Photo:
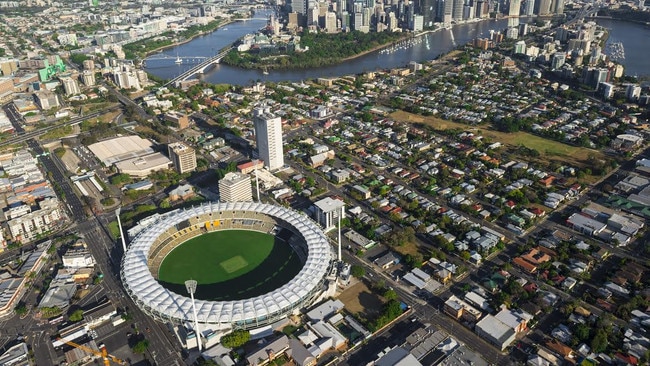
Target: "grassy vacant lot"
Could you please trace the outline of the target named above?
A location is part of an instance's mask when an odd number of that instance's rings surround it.
[[[342,292],[338,298],[345,305],[345,309],[352,314],[357,314],[366,319],[372,319],[381,313],[383,306],[383,302],[381,298],[370,290],[363,280],[360,281],[346,289]]]
[[[196,237],[182,244],[169,253],[162,263],[159,270],[159,282],[165,287],[174,292],[186,296],[184,281],[192,278],[198,282],[196,298],[206,300],[235,300],[258,296],[280,287],[292,279],[302,267],[299,259],[288,244],[271,235],[252,231],[238,230],[223,230]]]
[[[590,154],[599,158],[603,157],[601,152],[591,149],[569,145],[537,136],[526,132],[506,133],[479,126],[470,126],[429,116],[422,116],[402,111],[396,111],[389,116],[395,120],[410,123],[421,123],[432,127],[437,130],[458,129],[465,130],[478,131],[483,136],[510,146],[517,146],[522,145],[538,151],[543,157],[556,160],[580,165],[584,164]]]

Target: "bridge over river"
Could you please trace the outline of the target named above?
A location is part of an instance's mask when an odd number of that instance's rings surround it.
[[[219,63],[221,59],[227,55],[230,51],[234,49],[234,46],[230,46],[220,52],[214,56],[207,58],[202,62],[184,72],[167,82],[164,86],[172,85],[177,86],[180,82],[188,79],[196,74],[200,74],[204,73],[207,68],[214,64]],[[197,57],[185,57],[190,59],[194,59]]]

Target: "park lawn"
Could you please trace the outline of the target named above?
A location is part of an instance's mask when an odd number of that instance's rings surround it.
[[[215,232],[208,233],[192,239],[180,245],[169,253],[162,262],[159,271],[159,281],[175,284],[182,284],[189,279],[194,279],[200,284],[212,284],[227,281],[238,277],[255,269],[268,257],[274,246],[274,237],[268,234],[253,231],[237,230],[223,230]]]
[[[589,156],[591,155],[597,158],[604,158],[603,154],[596,150],[574,146],[537,136],[527,132],[506,133],[479,126],[471,126],[464,124],[446,120],[431,116],[423,116],[410,113],[403,111],[395,111],[390,116],[393,120],[409,123],[421,123],[432,127],[437,130],[457,129],[475,131],[480,131],[481,135],[504,144],[516,147],[522,145],[528,148],[537,150],[541,156],[572,164],[584,165],[587,161]]]

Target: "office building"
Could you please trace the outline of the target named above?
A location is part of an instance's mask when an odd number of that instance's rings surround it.
[[[566,60],[566,54],[563,52],[558,52],[553,55],[551,66],[552,70],[557,70],[559,69],[565,64]]]
[[[453,5],[452,10],[452,19],[455,21],[459,21],[463,20],[463,11],[465,3],[464,0],[452,0]]]
[[[450,25],[452,20],[453,10],[454,4],[454,0],[444,0],[444,3],[442,0],[438,3],[441,5],[442,11],[441,21],[446,25]]]
[[[551,8],[554,14],[561,15],[564,13],[564,7],[565,3],[564,0],[552,0],[552,6]]]
[[[337,30],[337,18],[335,13],[333,12],[327,12],[325,16],[325,29],[327,33],[335,33]]]
[[[283,150],[282,127],[281,118],[271,114],[269,107],[256,108],[253,112],[253,119],[254,123],[258,155],[264,162],[265,167],[272,171],[282,168],[284,165]]]
[[[437,15],[436,2],[435,0],[420,0],[421,11],[420,12],[423,18],[423,27],[433,27]]]
[[[551,0],[539,0],[536,2],[536,6],[537,10],[536,13],[541,16],[548,15],[551,13]]]
[[[172,160],[175,169],[181,174],[195,170],[196,166],[196,157],[194,149],[180,142],[168,144],[168,149],[170,160]]]
[[[338,199],[334,199],[329,196],[314,203],[314,218],[323,228],[325,232],[336,228],[340,214],[341,219],[345,218],[345,203]]]
[[[230,172],[225,175],[219,182],[219,186],[220,202],[233,202],[252,201],[252,191],[251,180],[249,176],[245,174]]]
[[[413,15],[413,17],[409,19],[411,20],[410,27],[409,27],[412,31],[416,32],[424,30],[423,29],[424,23],[423,16],[421,15]]]
[[[520,12],[521,4],[520,0],[510,0],[508,12],[508,16],[519,16]]]
[[[480,0],[476,2],[475,8],[475,12],[476,18],[485,18],[489,16],[489,2]]]
[[[464,6],[463,13],[463,19],[468,20],[474,19],[475,17],[476,12],[474,6],[469,4],[465,4]]]
[[[535,7],[535,1],[533,0],[525,0],[524,11],[524,15],[527,16],[532,16],[534,15]]]

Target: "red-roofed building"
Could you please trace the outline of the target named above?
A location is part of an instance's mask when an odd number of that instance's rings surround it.
[[[636,365],[638,364],[638,360],[636,357],[629,355],[625,355],[621,353],[617,353],[616,352],[615,357],[621,360],[627,364],[632,365]]]
[[[546,176],[548,177],[539,180],[540,184],[541,184],[546,187],[550,187],[555,179],[555,177],[553,176]]]
[[[523,286],[523,288],[524,290],[530,293],[533,293],[537,291],[538,289],[538,285],[532,282],[530,282]]]
[[[520,257],[517,257],[513,259],[513,264],[530,273],[533,273],[537,271],[537,266],[531,263]]]
[[[252,172],[257,169],[262,169],[263,167],[264,162],[261,160],[255,160],[257,161],[252,161],[245,163],[239,164],[237,167],[238,171],[243,174],[248,174]]]
[[[545,216],[546,212],[546,211],[541,209],[537,207],[531,207],[533,208],[529,208],[529,211],[539,217],[541,217]]]

